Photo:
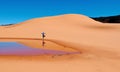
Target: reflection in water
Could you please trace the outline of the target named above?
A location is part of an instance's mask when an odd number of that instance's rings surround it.
[[[1,42],[0,45],[0,55],[35,55],[48,54],[56,54],[54,55],[59,54],[57,55],[62,54],[73,54],[76,52],[72,53],[74,52],[70,53],[72,52],[58,51],[54,50],[42,49],[28,47],[18,43],[12,42]],[[43,44],[43,48],[45,45],[45,41]]]
[[[42,42],[42,46],[44,49],[45,45],[45,41]]]

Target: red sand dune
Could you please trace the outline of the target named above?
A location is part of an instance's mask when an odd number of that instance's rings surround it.
[[[118,24],[111,24],[98,22],[91,19],[90,18],[83,15],[72,14],[69,14],[65,15],[55,16],[51,17],[39,18],[29,20],[15,25],[7,26],[0,27],[0,38],[36,38],[41,39],[41,32],[45,32],[46,33],[46,37],[45,39],[50,41],[52,43],[47,42],[46,45],[47,45],[49,49],[65,50],[72,51],[71,48],[77,51],[81,52],[81,54],[75,55],[66,56],[59,57],[59,56],[52,59],[48,57],[47,60],[42,61],[37,58],[35,56],[35,59],[38,59],[37,61],[33,59],[32,61],[20,60],[18,58],[17,62],[13,60],[5,60],[1,59],[0,62],[1,63],[0,68],[2,68],[0,71],[5,72],[34,72],[32,71],[38,72],[42,71],[43,72],[88,72],[120,72],[120,25]],[[40,41],[36,40],[32,40],[14,39],[0,39],[0,41],[15,41],[25,45],[28,46],[40,48],[41,47],[38,42]],[[62,47],[59,47],[55,46],[54,43],[55,43]],[[68,48],[69,49],[65,49],[61,46],[64,46]],[[26,58],[28,57],[24,57],[24,59]],[[6,67],[7,69],[7,70],[5,69]],[[24,68],[25,66],[25,70]]]

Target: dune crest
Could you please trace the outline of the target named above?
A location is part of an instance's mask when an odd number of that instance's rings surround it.
[[[95,23],[93,22],[101,23],[99,22],[94,20],[86,16],[78,14],[63,14],[65,15],[52,16],[48,17],[36,18],[31,19],[17,24],[9,26],[4,26],[7,27],[11,27],[18,26],[24,24],[33,23],[47,21],[66,21],[64,22],[69,21],[71,20],[73,23],[73,21],[76,22],[85,22],[83,23],[88,22],[90,22]]]

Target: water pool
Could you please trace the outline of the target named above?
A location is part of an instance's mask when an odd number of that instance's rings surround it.
[[[36,55],[49,54],[71,54],[71,52],[60,51],[54,50],[42,49],[38,48],[34,48],[28,47],[24,45],[14,42],[0,42],[0,55]],[[73,53],[73,52],[72,51],[72,53]]]

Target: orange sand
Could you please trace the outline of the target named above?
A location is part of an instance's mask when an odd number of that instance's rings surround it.
[[[33,40],[15,39],[1,39],[4,38],[35,38],[40,39],[41,37],[41,32],[45,32],[47,37],[46,38],[46,44],[48,49],[58,50],[69,51],[76,51],[81,52],[81,54],[69,55],[55,56],[45,55],[41,56],[25,57],[4,56],[0,57],[0,72],[49,72],[120,72],[120,24],[111,24],[98,22],[91,19],[87,17],[82,15],[72,14],[68,14],[66,15],[56,16],[52,17],[38,18],[29,20],[15,25],[0,27],[0,41],[14,41],[28,46],[40,48],[42,46],[39,46],[38,40]]]

